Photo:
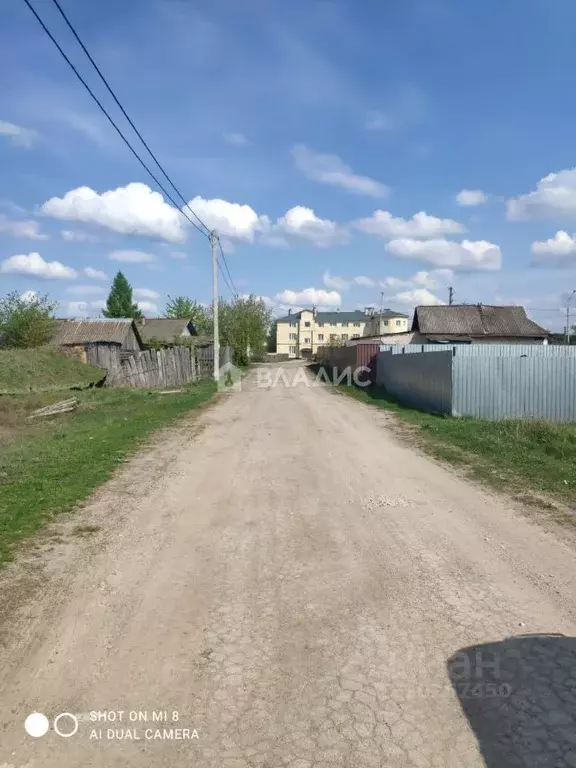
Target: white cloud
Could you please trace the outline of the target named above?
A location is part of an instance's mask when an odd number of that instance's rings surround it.
[[[443,305],[446,303],[426,289],[422,288],[397,293],[397,294],[387,298],[388,301],[408,307],[414,307],[420,305]]]
[[[461,244],[440,238],[431,240],[397,239],[387,243],[385,247],[387,252],[400,258],[418,261],[437,266],[468,270],[498,270],[501,266],[501,252],[499,246],[486,241],[473,241],[463,240]]]
[[[524,195],[508,200],[507,205],[507,218],[511,220],[558,219],[576,217],[576,168],[549,174],[537,183],[536,189]]]
[[[169,258],[175,259],[178,260],[182,260],[187,258],[187,254],[185,252],[181,251],[170,251],[168,254]]]
[[[99,280],[108,280],[108,275],[104,271],[92,268],[93,267],[85,267],[83,271],[84,276],[90,279]]]
[[[355,174],[338,156],[319,153],[304,145],[296,145],[292,150],[292,154],[298,169],[308,178],[314,181],[340,187],[357,194],[365,195],[373,197],[385,197],[389,191],[387,186],[371,178]]]
[[[351,282],[341,277],[331,275],[329,271],[325,270],[323,277],[323,282],[326,287],[333,290],[340,291],[347,290]]]
[[[47,262],[41,257],[39,253],[31,253],[29,254],[15,255],[7,259],[0,263],[0,273],[26,275],[33,276],[44,279],[73,279],[77,277],[77,272],[73,269],[64,265],[57,261]]]
[[[80,231],[68,230],[61,230],[60,234],[63,240],[67,242],[96,242],[98,238],[88,233]]]
[[[39,224],[33,220],[22,220],[18,221],[10,220],[7,216],[0,214],[0,232],[4,232],[12,236],[28,239],[37,240],[48,240],[48,236],[40,231]]]
[[[20,299],[25,302],[32,302],[39,298],[39,294],[33,290],[27,290],[20,295]]]
[[[159,310],[156,304],[152,302],[148,301],[138,301],[137,303],[139,308],[142,312],[157,315],[159,314]]]
[[[149,253],[137,250],[114,250],[108,254],[108,258],[113,261],[137,263],[149,263],[155,261],[155,256]]]
[[[153,290],[145,288],[136,288],[133,292],[134,297],[138,299],[147,299],[154,300],[159,298],[160,294]]]
[[[223,137],[225,141],[235,146],[249,146],[251,143],[249,139],[243,134],[238,132],[234,132],[230,133],[224,133]]]
[[[341,307],[341,295],[336,291],[327,291],[320,289],[308,288],[300,291],[285,290],[275,295],[275,300],[289,307],[296,305],[311,305],[331,307]]]
[[[394,237],[431,238],[447,234],[457,234],[465,231],[463,225],[451,219],[443,219],[432,216],[422,211],[413,215],[411,219],[404,219],[400,217],[394,217],[388,211],[376,210],[371,217],[361,219],[353,222],[353,226],[369,234],[380,236],[385,238]]]
[[[482,190],[471,190],[463,189],[456,195],[456,201],[460,206],[467,207],[472,207],[484,204],[489,200],[487,196]]]
[[[388,277],[381,281],[380,286],[387,289],[416,288],[435,289],[442,285],[446,285],[455,277],[451,269],[437,269],[428,271],[419,271],[407,279],[403,279],[395,277]]]
[[[135,182],[100,194],[85,186],[69,191],[62,198],[54,197],[45,202],[41,207],[41,212],[46,215],[58,219],[94,224],[121,234],[138,235],[161,238],[170,242],[182,242],[186,240],[188,226],[184,218],[177,209],[165,202],[161,194],[150,189],[146,184]]]
[[[338,291],[343,291],[354,285],[366,287],[372,287],[376,285],[375,281],[368,277],[364,276],[359,276],[349,279],[344,278],[330,274],[329,270],[325,270],[323,277],[323,282],[326,287]]]
[[[532,243],[531,249],[534,256],[532,263],[533,266],[552,267],[573,266],[576,262],[576,235],[571,235],[565,231],[558,231],[553,237],[545,241],[537,241]]]
[[[38,137],[38,135],[36,131],[22,127],[12,123],[0,120],[0,136],[5,136],[13,145],[25,148],[30,148]]]
[[[369,277],[363,276],[358,276],[353,278],[352,282],[357,285],[365,287],[371,287],[375,285],[375,281]]]
[[[284,244],[276,241],[277,235],[284,235],[311,242],[318,247],[326,247],[347,242],[349,238],[348,232],[332,221],[319,218],[312,209],[302,206],[295,206],[286,212],[284,216],[278,219],[271,232],[266,238],[267,243],[272,245]]]
[[[215,229],[219,235],[252,242],[256,233],[269,229],[269,219],[265,216],[259,216],[249,205],[233,203],[220,199],[207,200],[198,196],[189,202],[190,206],[211,230]]]
[[[91,302],[79,301],[68,302],[66,310],[68,316],[75,317],[89,317],[100,316],[101,312],[106,306],[106,300],[96,300]]]
[[[97,295],[102,295],[103,288],[99,286],[89,285],[78,285],[67,288],[67,293],[74,295],[80,296]]]

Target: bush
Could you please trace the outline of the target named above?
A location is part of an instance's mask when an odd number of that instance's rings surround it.
[[[49,300],[47,296],[39,296],[35,294],[21,295],[14,291],[0,300],[0,334],[3,346],[15,348],[35,348],[48,343],[54,334],[56,327],[56,321],[53,314],[58,304]]]

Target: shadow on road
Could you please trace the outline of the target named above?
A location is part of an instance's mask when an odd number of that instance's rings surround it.
[[[454,690],[476,736],[487,768],[517,768],[524,766],[547,768],[576,767],[576,638],[559,635],[524,635],[510,638],[500,642],[474,646],[457,651],[447,662],[447,669]]]

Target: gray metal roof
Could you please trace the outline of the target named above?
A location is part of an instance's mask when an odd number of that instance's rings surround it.
[[[351,311],[320,311],[316,312],[316,322],[322,322],[330,324],[334,324],[340,322],[367,322],[370,318],[374,316],[394,318],[407,317],[407,315],[388,309],[383,309],[381,312],[376,310],[372,314],[368,315],[363,311],[359,310]],[[296,312],[278,319],[277,322],[289,322],[292,320],[299,320],[302,312]],[[303,310],[307,312],[312,310]]]
[[[152,339],[156,339],[159,341],[168,343],[173,342],[175,338],[181,336],[191,322],[191,319],[183,319],[161,318],[150,319],[146,318],[143,323],[141,320],[137,324],[142,338],[144,342],[148,342]],[[190,329],[193,330],[193,324]]]
[[[447,305],[443,306],[420,306],[416,307],[411,330],[430,336],[450,338],[454,336],[475,337],[491,336],[498,337],[547,337],[548,331],[528,318],[524,308],[520,306],[456,305]]]
[[[141,341],[139,332],[133,320],[122,318],[89,318],[85,319],[57,319],[57,327],[51,343],[58,346],[82,344],[99,342],[124,344],[131,328],[140,342]]]

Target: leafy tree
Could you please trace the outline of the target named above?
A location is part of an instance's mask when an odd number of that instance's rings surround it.
[[[116,275],[113,281],[110,293],[107,299],[106,307],[103,311],[104,317],[111,318],[130,318],[139,319],[143,318],[143,314],[136,303],[133,300],[133,288],[120,270]]]
[[[271,322],[268,333],[267,342],[267,351],[271,353],[277,353],[277,322],[275,321]]]
[[[233,349],[233,360],[236,365],[245,365],[252,359],[262,358],[266,350],[269,330],[272,323],[272,313],[258,297],[251,295],[243,298],[238,298],[230,302],[221,300],[219,307],[220,345],[229,346]]]
[[[0,299],[0,334],[3,346],[23,348],[37,347],[49,342],[55,331],[56,325],[54,313],[58,303],[50,301],[47,296],[40,296],[30,292],[21,296],[15,291]]]
[[[205,307],[196,301],[185,296],[178,296],[174,297],[168,296],[168,301],[165,309],[164,316],[168,318],[175,318],[190,319],[194,324],[199,335],[209,335],[212,331],[212,322],[210,318],[210,311]]]

